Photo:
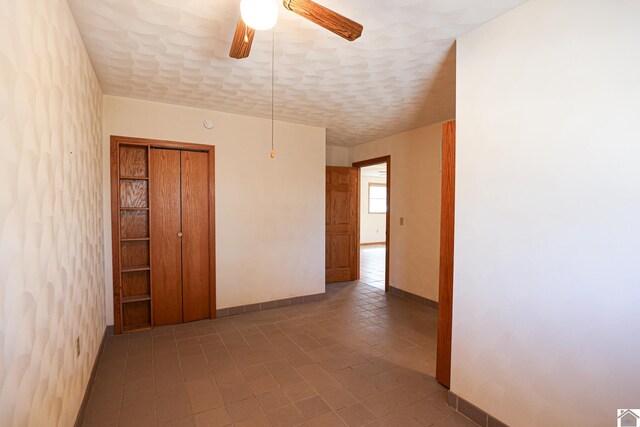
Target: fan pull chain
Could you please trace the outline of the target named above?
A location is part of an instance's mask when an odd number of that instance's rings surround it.
[[[270,156],[272,159],[275,158],[274,131],[274,82],[275,80],[274,76],[275,70],[275,25],[272,31],[272,64],[271,87],[271,151]]]

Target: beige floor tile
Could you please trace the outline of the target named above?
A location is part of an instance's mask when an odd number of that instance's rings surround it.
[[[123,403],[129,402],[134,397],[139,395],[143,393],[149,392],[153,393],[155,388],[155,380],[153,376],[151,377],[145,377],[132,381],[124,383],[123,398]]]
[[[254,395],[249,387],[245,384],[241,384],[219,389],[224,402],[227,405],[246,399]]]
[[[246,384],[245,378],[237,367],[218,372],[214,372],[213,376],[217,385],[221,388],[227,388],[232,386]]]
[[[161,390],[165,388],[170,387],[184,383],[184,377],[181,370],[179,372],[165,373],[160,373],[155,375],[154,379],[154,383],[156,391]]]
[[[372,413],[378,418],[381,418],[405,406],[409,405],[413,401],[406,401],[403,396],[397,395],[394,390],[393,392],[375,396],[362,401],[362,404]]]
[[[217,386],[212,378],[204,378],[199,380],[187,382],[185,384],[189,397],[193,414],[216,408],[223,405],[222,395],[219,391]]]
[[[262,414],[257,416],[256,416],[243,421],[238,422],[234,424],[234,427],[271,427],[272,425],[266,415]]]
[[[158,417],[158,421],[161,422],[169,421],[190,415],[191,415],[191,408],[187,390],[184,384],[179,384],[156,390],[156,404]]]
[[[318,391],[320,391],[336,387],[340,385],[327,371],[317,364],[300,367],[299,371],[301,375],[305,380],[309,384]]]
[[[280,386],[278,382],[270,376],[247,382],[249,387],[255,395],[261,394],[270,391],[276,390],[280,388]]]
[[[102,402],[90,402],[87,408],[84,419],[85,423],[99,423],[108,424],[117,423],[119,419],[121,410],[119,400],[115,400],[111,401],[107,400]]]
[[[287,359],[290,364],[294,367],[297,368],[314,363],[314,360],[306,354],[302,353],[303,354],[292,355],[294,356],[289,356]]]
[[[364,377],[351,368],[348,367],[331,373],[331,374],[340,384],[344,386],[344,385],[358,383],[364,380]]]
[[[363,382],[345,385],[344,388],[345,389],[352,394],[355,398],[359,400],[363,400],[382,393],[374,385],[366,381]]]
[[[426,397],[404,408],[407,413],[424,425],[429,425],[439,421],[452,414],[447,412],[443,412],[432,405]]]
[[[262,363],[262,360],[259,353],[255,351],[250,351],[248,352],[241,352],[236,355],[232,355],[233,358],[236,364],[239,368],[242,368],[255,365]]]
[[[365,378],[371,378],[377,375],[383,371],[380,368],[370,360],[364,360],[363,362],[350,366],[353,370]]]
[[[315,389],[305,382],[300,383],[286,387],[282,389],[284,393],[289,399],[293,403],[315,396],[317,393]]]
[[[156,412],[155,397],[152,392],[150,398],[138,399],[135,403],[129,402],[125,402],[121,408],[120,417],[121,422],[130,422],[139,420],[156,419],[157,417]]]
[[[254,397],[250,397],[250,398],[237,402],[227,406],[227,411],[231,419],[234,423],[242,421],[251,418],[256,417],[262,414],[262,410],[260,405]]]
[[[221,406],[221,407],[211,410],[206,411],[195,415],[194,417],[195,421],[197,427],[221,427],[233,424],[225,406]]]
[[[393,412],[383,417],[379,420],[382,425],[386,427],[419,427],[431,424],[422,424],[419,422],[409,414],[400,409],[399,411]]]
[[[350,367],[367,361],[367,360],[363,355],[356,351],[351,351],[351,352],[344,354],[340,355],[340,359],[345,362],[346,365]]]
[[[351,427],[356,427],[363,426],[373,421],[376,417],[361,404],[359,403],[341,409],[337,411],[341,418]]]
[[[284,407],[280,408],[267,412],[267,416],[269,420],[274,427],[284,427],[295,426],[300,424],[305,421],[304,417],[297,408],[293,405],[289,405]]]
[[[282,389],[269,392],[256,396],[256,398],[262,407],[265,412],[266,412],[289,405],[291,402]]]
[[[189,415],[189,416],[182,417],[167,421],[161,421],[158,423],[159,427],[196,427],[195,421],[193,416]]]
[[[316,396],[294,403],[297,408],[307,420],[327,413],[332,411],[330,407],[326,404],[322,398],[318,396]]]
[[[241,370],[242,375],[246,381],[252,381],[260,379],[267,377],[271,377],[271,375],[264,365],[264,364],[260,363],[260,364],[245,368]]]
[[[355,396],[354,396],[345,389],[341,387],[336,388],[328,389],[321,392],[320,395],[324,400],[333,410],[337,410],[354,404],[358,401]]]
[[[181,359],[181,364],[185,382],[188,381],[196,380],[201,378],[210,376],[209,365],[203,353],[198,355],[184,358]]]
[[[315,418],[308,421],[308,425],[311,427],[339,427],[346,426],[345,422],[334,412],[328,413]]]
[[[437,311],[384,293],[361,282],[327,285],[327,298],[319,302],[194,323],[158,328],[148,331],[109,337],[93,384],[83,426],[94,427],[165,425],[225,426],[235,421],[246,426],[279,425],[340,426],[347,421],[353,425],[410,425],[414,422],[447,425],[468,425],[466,420],[447,406],[445,390],[430,375],[435,367]],[[366,275],[372,283],[376,266],[363,264]]]
[[[477,424],[472,421],[459,413],[456,412],[450,416],[443,419],[431,425],[434,427],[478,427]]]
[[[387,392],[395,389],[401,386],[402,384],[398,379],[392,372],[387,371],[379,374],[373,377],[368,380],[374,387],[382,392]]]
[[[120,424],[118,424],[118,427],[157,427],[158,425],[157,419],[155,417],[151,417],[153,418],[139,419],[128,421],[121,419]]]

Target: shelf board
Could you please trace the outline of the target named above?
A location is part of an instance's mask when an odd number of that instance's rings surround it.
[[[123,326],[123,331],[126,332],[130,332],[146,330],[151,329],[151,327],[150,323],[141,323],[143,324],[139,324],[127,325]]]
[[[146,294],[142,295],[136,295],[122,298],[122,302],[123,304],[135,302],[150,301],[151,299],[150,295]]]
[[[146,266],[148,267],[134,267],[120,270],[122,271],[122,273],[136,272],[145,271],[149,271],[150,269],[150,267]]]
[[[136,176],[120,176],[119,178],[123,180],[149,180],[149,178],[148,177]]]
[[[129,242],[144,241],[148,241],[150,240],[149,237],[145,237],[147,238],[124,238],[119,241],[124,242]]]
[[[123,211],[149,211],[149,208],[147,207],[121,207],[120,210]]]

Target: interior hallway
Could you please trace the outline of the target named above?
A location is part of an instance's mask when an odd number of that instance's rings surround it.
[[[385,268],[386,248],[384,244],[377,245],[362,245],[360,248],[360,280],[365,283],[382,290],[385,290]]]
[[[432,378],[435,366],[437,311],[391,295],[360,282],[327,285],[327,297],[323,301],[213,320],[204,321],[109,337],[100,363],[83,426],[221,426],[225,425],[270,426],[341,426],[382,425],[405,426],[469,426],[476,425],[447,406],[446,390]]]

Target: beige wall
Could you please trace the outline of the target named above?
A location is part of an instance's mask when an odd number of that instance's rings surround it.
[[[113,322],[110,224],[109,170],[109,135],[122,135],[216,145],[216,224],[217,306],[222,308],[324,292],[325,129],[280,122],[275,125],[276,159],[270,159],[271,129],[270,120],[179,106],[108,96],[104,97],[103,171],[104,190],[106,290],[108,321]],[[214,120],[214,128],[208,131],[202,124],[205,119]]]
[[[638,407],[640,400],[639,361],[640,255],[640,146],[638,142],[640,43],[640,1],[532,0],[460,38],[457,44],[457,155],[452,390],[508,424],[517,426],[616,425],[616,408]]]
[[[369,183],[373,183],[386,184],[386,178],[382,177],[370,177],[361,175],[360,180],[360,243],[373,243],[384,242],[386,238],[386,214],[372,214],[368,212],[368,195]]]
[[[435,124],[350,148],[349,153],[349,162],[360,161],[391,154],[391,198],[390,285],[436,301],[438,297],[440,194],[440,158],[441,124]],[[399,226],[400,217],[404,217],[404,226]]]
[[[326,166],[350,166],[349,159],[349,152],[347,147],[344,147],[328,145],[326,147]]]
[[[100,88],[65,0],[0,1],[0,26],[3,36],[0,40],[0,193],[0,426],[70,426],[74,423],[105,328],[103,260],[101,154],[101,123],[102,97]],[[76,355],[76,338],[80,338],[80,355]]]

